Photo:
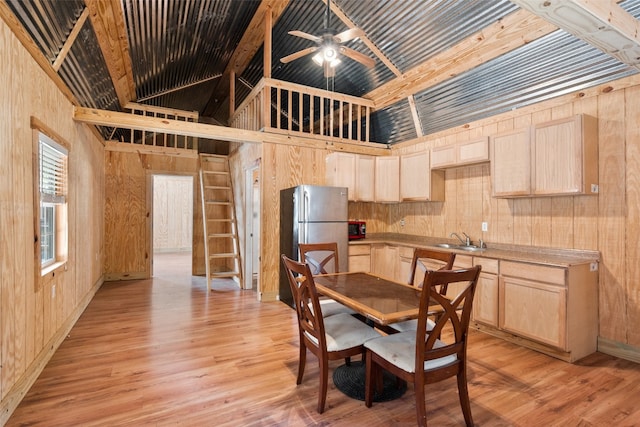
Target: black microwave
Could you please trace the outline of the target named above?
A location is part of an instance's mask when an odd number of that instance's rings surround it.
[[[366,222],[362,221],[348,221],[348,236],[349,240],[365,239],[366,235]]]

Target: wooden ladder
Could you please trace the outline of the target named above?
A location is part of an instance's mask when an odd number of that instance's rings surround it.
[[[207,283],[207,290],[211,291],[211,280],[217,278],[233,278],[240,286],[241,280],[241,273],[237,225],[235,213],[235,207],[228,158],[222,155],[199,154],[200,166],[199,171],[203,218],[205,259]]]

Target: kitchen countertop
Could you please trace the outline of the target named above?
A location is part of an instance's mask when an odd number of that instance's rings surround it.
[[[349,245],[374,244],[386,244],[416,247],[423,247],[448,252],[455,252],[462,255],[511,261],[526,262],[561,267],[597,262],[601,259],[598,251],[588,250],[564,249],[517,245],[511,245],[486,243],[488,248],[478,251],[468,251],[460,249],[452,249],[436,247],[434,245],[440,243],[460,244],[452,239],[391,233],[376,233],[370,234],[364,239],[350,241]]]

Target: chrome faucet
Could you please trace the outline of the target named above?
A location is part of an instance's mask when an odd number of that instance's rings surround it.
[[[463,245],[467,246],[471,246],[471,239],[465,232],[461,233],[465,236],[466,239],[461,238],[456,232],[452,232],[450,235],[450,237],[454,237],[455,236]]]

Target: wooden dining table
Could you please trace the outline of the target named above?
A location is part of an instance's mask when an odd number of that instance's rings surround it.
[[[366,318],[381,326],[387,326],[393,323],[418,317],[420,298],[420,290],[410,285],[397,282],[369,273],[361,272],[346,272],[318,275],[314,276],[314,281],[319,294],[329,297],[359,313]]]

